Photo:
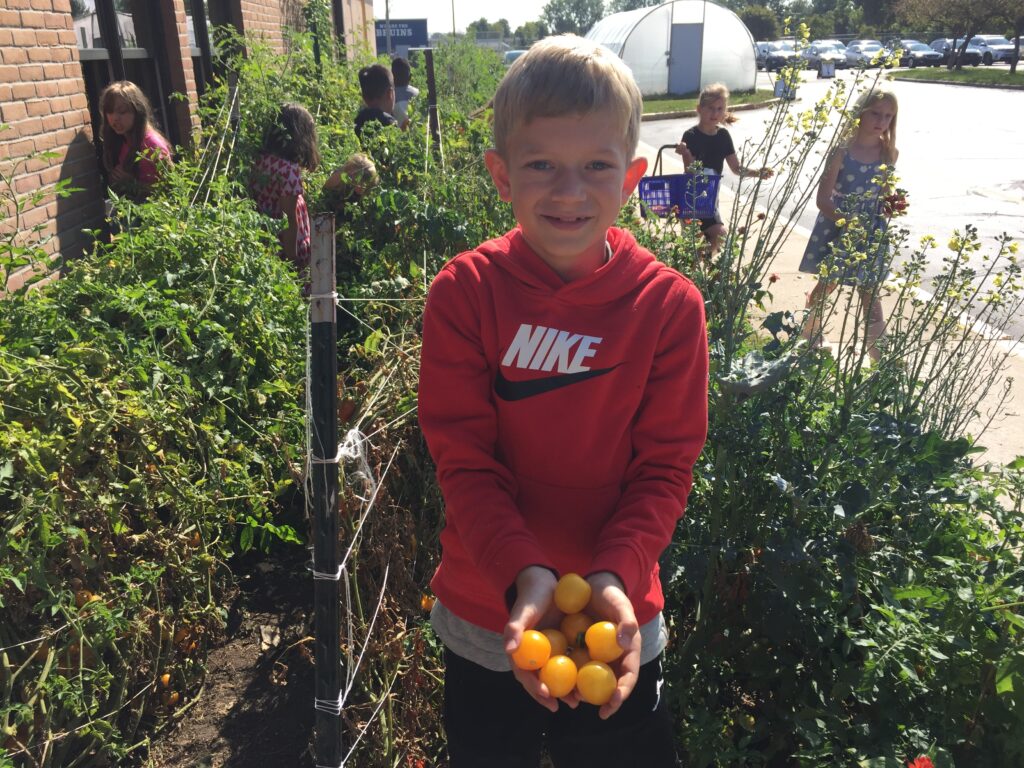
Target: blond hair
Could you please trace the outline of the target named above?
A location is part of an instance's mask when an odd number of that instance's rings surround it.
[[[380,183],[376,167],[371,158],[362,153],[353,153],[340,168],[343,183],[347,183],[354,188],[369,189]]]
[[[881,157],[884,163],[891,164],[896,161],[896,132],[898,112],[898,101],[894,92],[884,87],[875,87],[864,92],[858,99],[852,111],[847,143],[855,136],[860,117],[866,110],[882,101],[890,101],[895,112],[887,130],[881,135],[882,149]]]
[[[621,122],[627,152],[631,158],[637,149],[642,108],[642,96],[630,70],[618,56],[603,46],[575,35],[561,35],[547,38],[536,43],[513,63],[500,84],[494,97],[494,135],[495,147],[500,155],[507,156],[509,136],[514,129],[536,118],[586,114],[599,110],[608,110]]]
[[[706,86],[700,91],[698,99],[698,108],[707,106],[719,100],[723,100],[727,103],[731,93],[725,84],[719,82],[710,84]],[[738,118],[732,113],[727,110],[721,121],[728,124],[734,124]]]

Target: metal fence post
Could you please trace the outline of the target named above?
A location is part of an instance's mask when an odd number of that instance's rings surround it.
[[[436,83],[433,54],[433,48],[424,48],[423,52],[427,77],[428,95],[428,119],[432,146],[443,168],[444,164],[443,151],[441,141]]]
[[[337,415],[337,349],[334,215],[326,214],[314,218],[312,230],[310,340],[309,377],[310,381],[311,455],[310,466],[313,509],[313,552],[315,631],[315,762],[318,767],[341,768],[343,756],[341,705],[342,679],[341,637],[339,505],[339,457]]]

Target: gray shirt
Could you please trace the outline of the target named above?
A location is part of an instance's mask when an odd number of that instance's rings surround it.
[[[503,635],[484,629],[462,619],[452,613],[437,600],[432,608],[430,617],[432,628],[448,648],[459,656],[494,672],[506,672],[512,669],[510,657],[505,653]],[[668,639],[668,630],[663,616],[660,612],[655,618],[640,627],[641,643],[641,665],[654,660],[666,647]]]
[[[404,124],[408,116],[408,108],[409,102],[419,94],[419,90],[411,85],[406,86],[395,86],[395,106],[393,114],[400,126]]]

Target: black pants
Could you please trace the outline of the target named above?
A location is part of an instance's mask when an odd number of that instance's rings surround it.
[[[632,766],[647,768],[676,768],[679,764],[675,751],[672,720],[661,694],[661,657],[642,666],[636,687],[617,713],[607,720],[600,720],[597,707],[582,702],[575,711],[560,701],[558,713],[549,712],[530,697],[510,672],[504,673],[492,672],[445,649],[444,717],[451,768],[538,768],[543,743],[557,768],[592,768]]]

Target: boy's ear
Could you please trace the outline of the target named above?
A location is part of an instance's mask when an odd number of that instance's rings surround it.
[[[648,167],[648,163],[645,157],[640,156],[631,161],[627,168],[623,184],[622,193],[622,199],[621,203],[624,204],[633,193]]]
[[[491,149],[484,152],[484,160],[492,179],[499,194],[500,199],[505,202],[511,202],[511,188],[507,164],[496,150]]]

